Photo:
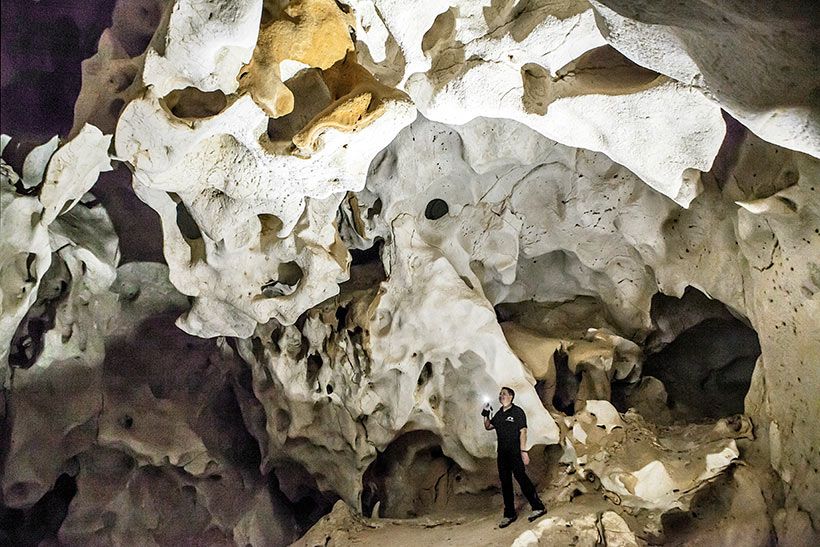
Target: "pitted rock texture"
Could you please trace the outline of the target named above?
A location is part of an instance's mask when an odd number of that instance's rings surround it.
[[[252,83],[240,88],[223,73],[235,74],[234,59],[242,60],[243,41],[254,34],[237,26],[252,15],[215,12],[198,34],[218,41],[207,46],[211,52],[232,51],[231,57],[214,53],[213,68],[207,70],[190,51],[198,46],[183,38],[193,19],[200,21],[197,9],[187,13],[182,8],[175,10],[168,23],[164,58],[149,48],[141,78],[149,91],[127,105],[118,120],[115,142],[118,154],[134,166],[135,192],[161,215],[165,252],[176,287],[197,299],[192,309],[179,325],[189,333],[210,337],[222,334],[249,337],[255,324],[273,319],[292,324],[302,311],[334,294],[346,275],[346,254],[329,225],[343,191],[361,189],[371,157],[416,115],[404,93],[380,84],[349,55],[328,60],[287,80],[300,93],[299,102],[280,108],[261,107]],[[257,64],[269,64],[268,53],[241,70],[250,80]],[[186,79],[168,79],[167,72],[186,75]],[[287,50],[272,57],[286,59]],[[323,8],[340,12],[335,4]],[[308,33],[322,30],[308,26]]]
[[[775,6],[763,1],[701,2],[698,8],[669,1],[653,2],[626,0],[591,0],[590,4],[598,15],[599,27],[607,42],[635,62],[702,91],[717,100],[725,110],[759,136],[772,143],[817,157],[820,152],[820,114],[818,110],[816,78],[820,65],[814,50],[817,44],[818,19],[804,16],[811,7],[807,2],[788,2]]]

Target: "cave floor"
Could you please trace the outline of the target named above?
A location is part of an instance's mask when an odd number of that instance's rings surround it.
[[[304,536],[292,545],[298,547],[357,545],[362,546],[458,545],[481,546],[510,545],[594,545],[602,539],[598,534],[604,534],[604,528],[600,523],[601,515],[608,511],[616,511],[634,529],[635,518],[623,512],[621,508],[594,494],[581,496],[570,502],[548,507],[548,514],[532,523],[528,522],[529,507],[523,498],[517,497],[519,519],[504,530],[497,527],[502,516],[500,495],[487,494],[483,499],[475,496],[472,507],[457,506],[434,514],[412,519],[364,518],[351,514],[347,506],[339,502],[332,512],[321,520]],[[646,544],[626,529],[621,531],[607,528],[605,533],[608,545],[635,545]]]

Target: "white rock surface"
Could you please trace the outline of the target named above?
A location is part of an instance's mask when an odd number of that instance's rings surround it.
[[[537,522],[533,527],[515,538],[511,545],[513,547],[524,547],[542,545],[541,538],[551,542],[567,541],[594,544],[603,540],[608,545],[623,547],[637,547],[640,543],[621,516],[612,511],[607,511],[598,516],[590,515],[574,519],[566,519],[558,517],[547,517]]]
[[[536,2],[526,7],[513,5],[485,6],[471,2],[457,2],[447,10],[435,1],[419,12],[417,4],[372,1],[386,31],[364,33],[360,38],[370,51],[382,51],[394,44],[400,51],[379,62],[397,73],[399,87],[407,91],[423,115],[432,120],[461,125],[479,116],[514,119],[563,144],[603,152],[641,177],[648,184],[685,207],[700,191],[698,171],[708,171],[726,132],[719,108],[700,93],[635,65],[610,48],[605,47],[588,2]],[[354,9],[364,15],[358,26],[374,28],[371,1],[354,2]]]
[[[589,0],[596,13],[601,31],[608,42],[634,62],[675,79],[717,100],[724,109],[759,136],[777,145],[820,157],[820,107],[817,102],[816,74],[820,67],[814,47],[818,28],[816,18],[806,17],[812,6],[797,2],[775,5],[761,0],[717,2],[702,2],[696,11],[691,6],[670,1],[618,0]]]
[[[236,76],[242,66],[249,61],[257,41],[262,5],[261,1],[226,3],[214,1],[183,0],[172,3],[164,40],[147,49],[142,80],[153,87],[153,92],[162,98],[174,90],[193,86],[203,91],[221,90],[226,93],[233,93],[239,85]]]
[[[7,386],[9,348],[17,326],[37,299],[40,282],[51,266],[54,253],[64,249],[66,253],[73,254],[90,270],[89,281],[92,290],[105,289],[114,279],[113,269],[118,259],[116,238],[101,206],[94,209],[74,208],[96,181],[100,173],[111,169],[107,149],[111,139],[92,126],[85,126],[75,138],[57,149],[56,136],[47,146],[35,148],[26,158],[23,168],[29,182],[22,181],[6,162],[1,163],[0,194],[2,201],[0,212],[0,297],[2,301],[2,318],[0,322],[0,377]],[[23,187],[37,188],[39,195],[25,195],[13,189],[19,182]],[[94,221],[102,224],[96,229],[91,226]]]
[[[747,421],[720,422],[715,426],[680,426],[660,432],[649,426],[638,414],[631,412],[621,416],[608,401],[595,401],[589,400],[584,409],[568,420],[567,427],[570,431],[564,441],[565,452],[563,458],[592,482],[598,481],[605,490],[616,495],[618,504],[655,510],[687,509],[695,493],[740,456],[734,437],[751,438],[751,424]]]
[[[18,176],[5,161],[0,164],[1,225],[0,270],[3,309],[0,336],[0,376],[7,399],[8,449],[2,483],[4,502],[11,507],[30,507],[51,488],[66,459],[78,453],[94,434],[92,420],[100,405],[99,370],[105,354],[103,336],[107,323],[116,313],[116,298],[107,290],[114,281],[119,254],[116,234],[104,209],[87,193],[101,172],[111,168],[107,150],[111,138],[86,125],[75,138],[59,147],[53,155],[29,155],[27,161],[40,163],[32,170],[44,174],[43,180],[33,181],[40,194],[23,195],[17,191]]]
[[[347,259],[329,224],[342,192],[361,189],[370,160],[404,126],[412,121],[416,113],[403,95],[378,84],[350,59],[339,61],[323,75],[308,73],[303,84],[326,103],[313,105],[296,103],[298,108],[315,108],[316,117],[307,117],[287,143],[272,142],[268,117],[249,95],[237,96],[191,86],[163,98],[162,87],[175,88],[146,66],[142,76],[149,91],[127,105],[118,122],[115,141],[118,155],[134,166],[134,187],[140,197],[161,214],[165,252],[176,288],[198,300],[179,326],[189,332],[210,338],[221,334],[248,337],[257,323],[273,319],[292,324],[302,311],[336,293],[337,283],[346,279]],[[166,41],[183,40],[172,29],[185,24],[172,17]],[[264,287],[281,283],[287,286],[286,293],[268,294]],[[281,280],[283,268],[299,272],[295,279]],[[222,29],[225,21],[212,23]],[[183,49],[195,46],[185,41]]]

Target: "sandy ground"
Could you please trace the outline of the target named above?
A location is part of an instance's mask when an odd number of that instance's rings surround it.
[[[482,502],[469,507],[413,519],[368,519],[353,515],[343,503],[339,502],[332,513],[323,518],[304,536],[294,543],[294,547],[335,546],[446,546],[451,545],[470,546],[523,545],[598,545],[603,531],[594,524],[601,514],[618,508],[599,496],[585,495],[563,504],[549,508],[547,515],[532,523],[527,521],[530,510],[524,499],[518,499],[519,519],[504,530],[497,527],[502,516],[501,505],[495,506],[500,496],[489,496]],[[634,535],[622,534],[615,542],[609,529],[606,537],[608,545],[634,545]]]

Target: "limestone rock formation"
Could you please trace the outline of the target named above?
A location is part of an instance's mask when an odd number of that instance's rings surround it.
[[[763,1],[741,2],[705,2],[697,9],[670,1],[654,2],[627,0],[591,0],[601,31],[608,43],[635,62],[702,91],[717,100],[723,108],[757,135],[772,143],[817,157],[820,153],[820,117],[817,106],[816,74],[820,67],[814,49],[817,44],[818,20],[804,15],[812,8],[808,3],[788,2],[775,6]]]
[[[358,25],[382,28],[361,34],[368,51],[378,52],[373,62],[389,66],[425,117],[450,124],[463,124],[480,115],[516,120],[563,144],[603,152],[642,178],[646,183],[685,206],[698,194],[699,170],[707,172],[723,138],[724,126],[718,107],[701,94],[632,63],[606,45],[595,23],[595,12],[587,2],[534,2],[530,3],[496,2],[489,6],[467,1],[445,4],[428,1],[423,18],[418,20],[418,5],[367,0],[351,4],[364,17]],[[373,22],[372,11],[380,14],[382,20]],[[652,155],[644,153],[651,142]],[[358,10],[360,3],[373,5]]]
[[[416,116],[404,94],[381,85],[348,54],[316,61],[318,70],[301,71],[286,82],[301,95],[296,103],[285,84],[278,82],[284,89],[286,106],[269,106],[270,83],[256,82],[266,66],[296,57],[286,50],[276,53],[263,50],[289,42],[274,29],[265,28],[252,61],[247,39],[254,34],[241,27],[253,14],[215,11],[196,35],[207,38],[211,67],[201,65],[202,45],[187,39],[193,21],[202,21],[197,7],[175,9],[168,23],[164,56],[149,48],[141,78],[148,91],[125,107],[118,121],[115,142],[118,155],[134,166],[134,183],[137,194],[161,215],[165,251],[175,284],[183,293],[198,297],[191,311],[179,324],[189,333],[211,337],[223,334],[248,337],[257,323],[273,319],[292,324],[302,311],[336,293],[337,283],[344,280],[347,266],[344,252],[329,225],[343,191],[361,189],[371,157]],[[237,61],[250,61],[238,78],[243,82],[237,91]],[[325,27],[308,28],[291,32],[320,33]],[[290,46],[299,52],[309,46],[295,40]],[[322,7],[341,13],[335,5]]]
[[[535,545],[539,545],[542,537],[549,538],[549,541],[564,542],[581,542],[585,544],[596,544],[601,543],[626,547],[635,547],[639,545],[638,540],[625,521],[616,512],[608,511],[598,516],[587,516],[571,520],[550,517],[538,523],[533,529],[523,533],[510,545],[514,547],[523,547]]]
[[[667,510],[688,508],[688,502],[698,489],[738,458],[739,451],[733,437],[752,438],[750,423],[737,417],[720,421],[714,426],[688,426],[683,429],[671,428],[664,431],[663,437],[649,427],[637,413],[630,412],[622,417],[608,401],[587,400],[584,409],[580,411],[566,424],[569,431],[564,442],[567,449],[564,458],[591,482],[600,481],[603,488],[613,495],[619,505]]]
[[[119,0],[94,56],[85,61],[69,135],[33,143],[2,135],[0,168],[0,543],[285,545],[359,542],[374,545],[412,541],[508,544],[811,544],[820,530],[818,430],[820,370],[820,109],[817,104],[817,25],[801,3],[707,2],[696,5],[622,0],[396,2],[392,0]],[[545,519],[495,529],[498,505],[494,434],[484,430],[478,410],[507,385],[527,415],[530,473],[551,510]],[[106,192],[104,173],[116,167],[130,172],[133,192],[161,222],[164,263],[121,261],[119,243],[129,211],[94,197]]]

